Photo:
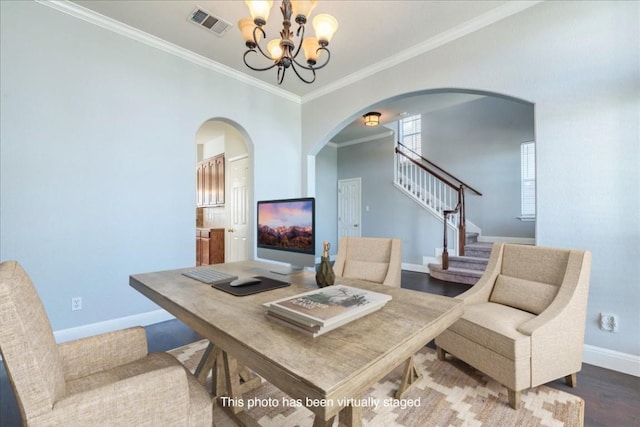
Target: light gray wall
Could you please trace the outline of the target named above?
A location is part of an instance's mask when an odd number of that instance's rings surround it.
[[[490,96],[452,107],[422,115],[422,127],[423,155],[482,193],[480,197],[467,190],[465,199],[467,218],[482,229],[482,236],[535,238],[535,223],[519,221],[521,207],[520,168],[520,142],[534,140],[534,116],[532,104]]]
[[[638,112],[640,105],[640,53],[639,24],[640,4],[636,2],[540,2],[527,10],[393,66],[362,78],[333,92],[308,100],[302,105],[303,156],[316,154],[332,136],[372,105],[400,95],[445,88],[476,89],[515,97],[535,104],[535,126],[537,149],[537,208],[536,237],[538,245],[592,250],[593,259],[585,341],[589,345],[640,357],[640,343],[637,332],[640,321],[640,213],[640,126]],[[598,329],[599,312],[616,314],[621,322],[617,334]]]
[[[402,239],[403,245],[402,261],[406,263],[422,265],[422,256],[435,256],[434,247],[442,247],[443,226],[427,212],[393,186],[393,161],[394,137],[386,137],[344,147],[338,149],[338,179],[361,178],[362,222],[361,234],[365,237],[386,237]]]
[[[248,142],[254,170],[254,195],[257,200],[299,196],[301,192],[300,127],[289,124],[301,122],[300,104],[259,89],[35,2],[0,2],[1,18],[0,213],[0,260],[17,259],[31,275],[55,331],[153,311],[159,308],[129,286],[129,274],[195,265],[195,186],[196,132],[209,118],[224,118],[239,125]],[[83,296],[83,310],[71,312],[71,297]],[[276,168],[272,165],[285,163],[288,167]]]
[[[315,195],[316,201],[316,257],[321,257],[323,249],[323,242],[326,241],[330,244],[330,255],[336,255],[338,245],[337,238],[337,224],[335,219],[337,214],[337,147],[332,144],[327,144],[318,154],[315,158],[316,178],[316,191]]]

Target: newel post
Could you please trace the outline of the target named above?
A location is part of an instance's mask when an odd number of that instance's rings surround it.
[[[458,246],[458,252],[459,256],[464,256],[465,252],[466,236],[466,210],[464,194],[464,185],[460,185],[458,192],[458,199],[460,207],[458,229],[459,233],[458,234],[459,239]]]
[[[444,213],[444,226],[443,243],[442,264],[442,269],[447,271],[448,267],[448,262],[449,260],[447,244],[447,217],[448,215],[446,210]]]

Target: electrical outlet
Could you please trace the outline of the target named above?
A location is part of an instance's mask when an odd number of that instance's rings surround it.
[[[81,310],[82,308],[82,298],[80,297],[72,297],[71,302],[71,309],[72,311]]]
[[[612,314],[600,313],[600,329],[611,332],[616,332],[618,328],[618,321],[617,316]]]

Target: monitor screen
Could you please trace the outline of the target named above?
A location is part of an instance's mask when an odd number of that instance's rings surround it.
[[[291,264],[295,268],[315,265],[315,198],[297,198],[265,201],[259,201],[257,205],[257,244],[259,257]]]

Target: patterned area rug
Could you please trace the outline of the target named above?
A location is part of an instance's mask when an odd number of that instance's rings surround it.
[[[367,392],[361,401],[363,408],[363,425],[376,427],[473,426],[582,426],[584,421],[584,401],[577,396],[545,386],[522,392],[520,410],[512,410],[508,405],[506,388],[460,361],[450,358],[445,362],[437,360],[435,351],[426,347],[415,355],[415,362],[423,377],[401,401],[391,398],[401,382],[402,366],[390,373]],[[247,413],[262,426],[277,427],[313,426],[313,414],[304,407],[297,407],[294,401],[263,379],[262,385],[242,396],[246,407],[250,404],[255,405]],[[169,351],[193,372],[207,345],[207,341],[203,340]],[[235,425],[217,406],[214,411],[214,425],[226,427]],[[210,381],[207,387],[211,390]]]

